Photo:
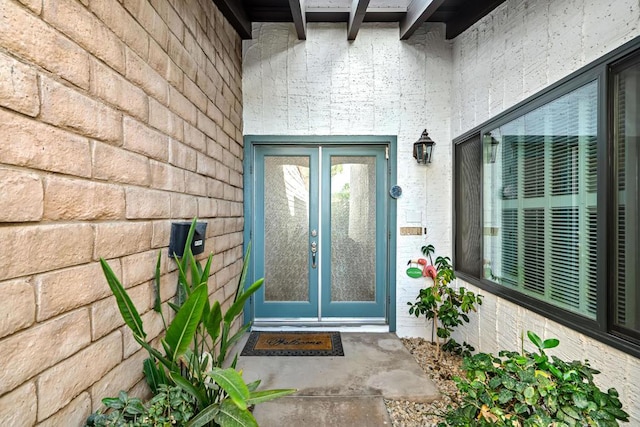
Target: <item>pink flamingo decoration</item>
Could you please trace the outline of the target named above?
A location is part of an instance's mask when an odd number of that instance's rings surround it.
[[[430,277],[435,280],[436,276],[437,276],[437,272],[436,268],[432,265],[425,265],[423,269],[423,277]]]
[[[425,258],[420,258],[416,260],[409,260],[408,265],[414,264],[418,264],[421,268],[421,274],[420,272],[420,268],[416,267],[410,268],[407,272],[408,276],[416,278],[421,276],[424,277],[430,277],[433,279],[435,279],[437,275],[437,271],[435,267],[429,263]]]

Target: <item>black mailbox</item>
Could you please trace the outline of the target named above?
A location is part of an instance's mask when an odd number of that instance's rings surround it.
[[[182,257],[189,230],[192,222],[173,222],[171,225],[171,230],[169,248],[169,257]],[[191,245],[191,250],[194,255],[204,252],[204,247],[207,224],[206,222],[197,222]]]

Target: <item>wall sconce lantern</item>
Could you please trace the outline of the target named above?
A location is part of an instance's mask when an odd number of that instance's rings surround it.
[[[492,137],[489,143],[489,148],[490,152],[489,153],[489,159],[490,163],[495,163],[497,158],[497,153],[499,142],[496,138]]]
[[[431,163],[432,153],[433,147],[435,143],[428,135],[426,128],[422,134],[419,140],[413,144],[413,156],[416,160],[418,164],[424,164]]]
[[[485,135],[485,144],[487,148],[487,154],[488,162],[492,164],[496,162],[497,158],[497,153],[499,142],[499,140],[494,137],[490,133]]]

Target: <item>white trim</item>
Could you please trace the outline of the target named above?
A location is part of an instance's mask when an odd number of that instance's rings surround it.
[[[386,322],[386,318],[327,318],[320,321],[316,318],[260,318],[253,321],[252,330],[261,331],[312,331],[316,330],[327,331],[354,332],[376,332],[378,333],[389,332],[389,326]]]

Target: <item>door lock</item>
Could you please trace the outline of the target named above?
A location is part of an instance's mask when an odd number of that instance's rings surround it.
[[[311,245],[312,263],[312,268],[315,269],[316,267],[317,246],[317,244],[314,240],[312,243],[311,241]]]

